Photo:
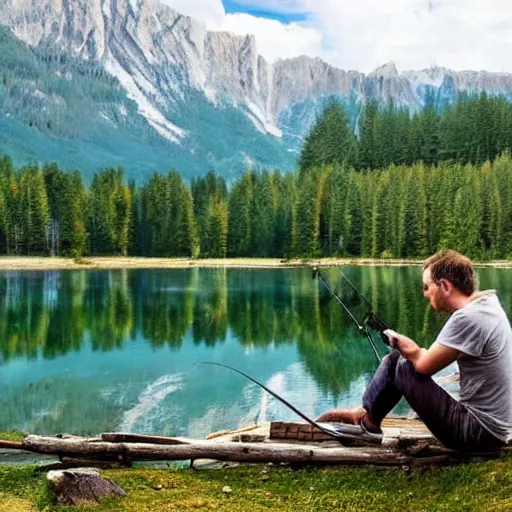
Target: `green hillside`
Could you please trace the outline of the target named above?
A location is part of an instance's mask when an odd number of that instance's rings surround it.
[[[81,169],[88,183],[95,171],[105,167],[124,167],[128,179],[133,178],[140,182],[152,173],[178,169],[186,180],[213,169],[228,179],[234,178],[250,165],[255,168],[275,165],[287,169],[294,167],[296,156],[289,153],[282,147],[280,141],[258,131],[243,113],[227,104],[216,106],[211,103],[198,91],[188,90],[183,100],[170,106],[172,121],[188,133],[181,146],[170,143],[158,135],[137,111],[137,105],[129,99],[117,80],[105,72],[99,63],[74,60],[49,48],[32,49],[16,38],[7,27],[0,27],[0,154],[9,154],[16,165],[56,161],[65,170]]]

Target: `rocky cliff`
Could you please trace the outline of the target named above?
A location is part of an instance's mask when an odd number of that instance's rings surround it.
[[[6,0],[0,0],[0,23],[7,25],[18,38],[34,48],[52,49],[73,58],[96,63],[117,79],[129,98],[135,102],[138,113],[158,136],[193,157],[203,154],[201,166],[216,166],[223,162],[292,167],[301,139],[330,95],[338,96],[353,114],[370,98],[407,106],[414,110],[421,108],[428,97],[439,103],[451,103],[460,91],[500,93],[512,97],[512,78],[510,74],[467,71],[457,72],[437,67],[426,70],[398,72],[393,63],[388,63],[369,74],[337,69],[317,58],[302,57],[269,63],[259,55],[254,37],[242,37],[227,33],[207,31],[205,25],[160,4],[155,0]],[[218,130],[209,129],[213,123],[221,125],[223,130],[235,130],[242,142],[232,149],[235,153],[217,153]],[[253,143],[261,146],[262,140],[253,130],[266,138],[266,158],[254,150]],[[210,148],[205,150],[206,140],[210,140]],[[246,127],[242,118],[250,123]]]

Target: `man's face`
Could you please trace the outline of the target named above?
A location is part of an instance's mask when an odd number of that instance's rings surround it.
[[[425,298],[429,300],[431,306],[436,312],[445,311],[444,296],[443,292],[441,288],[437,283],[433,282],[430,269],[428,268],[423,271],[423,293]]]

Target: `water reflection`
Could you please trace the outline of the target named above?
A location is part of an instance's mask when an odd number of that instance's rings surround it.
[[[16,428],[41,433],[53,433],[65,430],[77,433],[96,433],[102,430],[122,429],[164,434],[196,434],[273,416],[290,417],[290,413],[261,393],[258,388],[226,372],[194,366],[195,361],[207,360],[228,363],[267,383],[313,415],[337,404],[355,402],[375,368],[374,356],[364,337],[359,335],[336,301],[332,300],[319,281],[312,281],[309,269],[267,270],[186,269],[176,270],[32,272],[5,272],[0,274],[0,381],[3,391],[0,401],[0,429]],[[374,310],[395,330],[408,334],[425,347],[434,339],[445,319],[433,313],[422,295],[420,267],[350,267],[342,270],[372,304]],[[512,304],[512,270],[480,269],[480,288],[496,288],[508,313]],[[344,282],[338,270],[329,269],[322,273],[359,319],[363,319],[368,305]],[[382,354],[386,350],[378,341]]]

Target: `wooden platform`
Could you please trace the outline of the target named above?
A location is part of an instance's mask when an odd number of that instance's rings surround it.
[[[221,442],[272,442],[276,443],[291,442],[321,444],[330,443],[330,446],[343,446],[346,442],[334,438],[307,423],[275,421],[261,425],[256,425],[237,430],[217,432],[209,435],[206,439]],[[393,448],[402,448],[427,444],[433,447],[435,446],[446,450],[433,436],[421,421],[402,418],[386,418],[382,424],[383,436],[382,447]],[[358,446],[357,442],[346,440],[350,446]],[[366,442],[361,442],[361,446],[367,446]]]
[[[277,421],[261,425],[256,425],[238,430],[217,432],[209,435],[207,439],[219,442],[263,443],[268,444],[284,445],[309,446],[322,449],[338,450],[339,464],[360,464],[362,455],[368,456],[367,464],[388,465],[420,465],[452,463],[475,458],[495,458],[512,454],[512,447],[507,447],[498,452],[473,454],[462,454],[445,447],[437,440],[420,420],[397,417],[385,418],[382,425],[383,435],[382,445],[376,446],[369,446],[363,442],[359,444],[351,440],[346,441],[336,439],[306,423]],[[375,457],[372,462],[372,453]]]

